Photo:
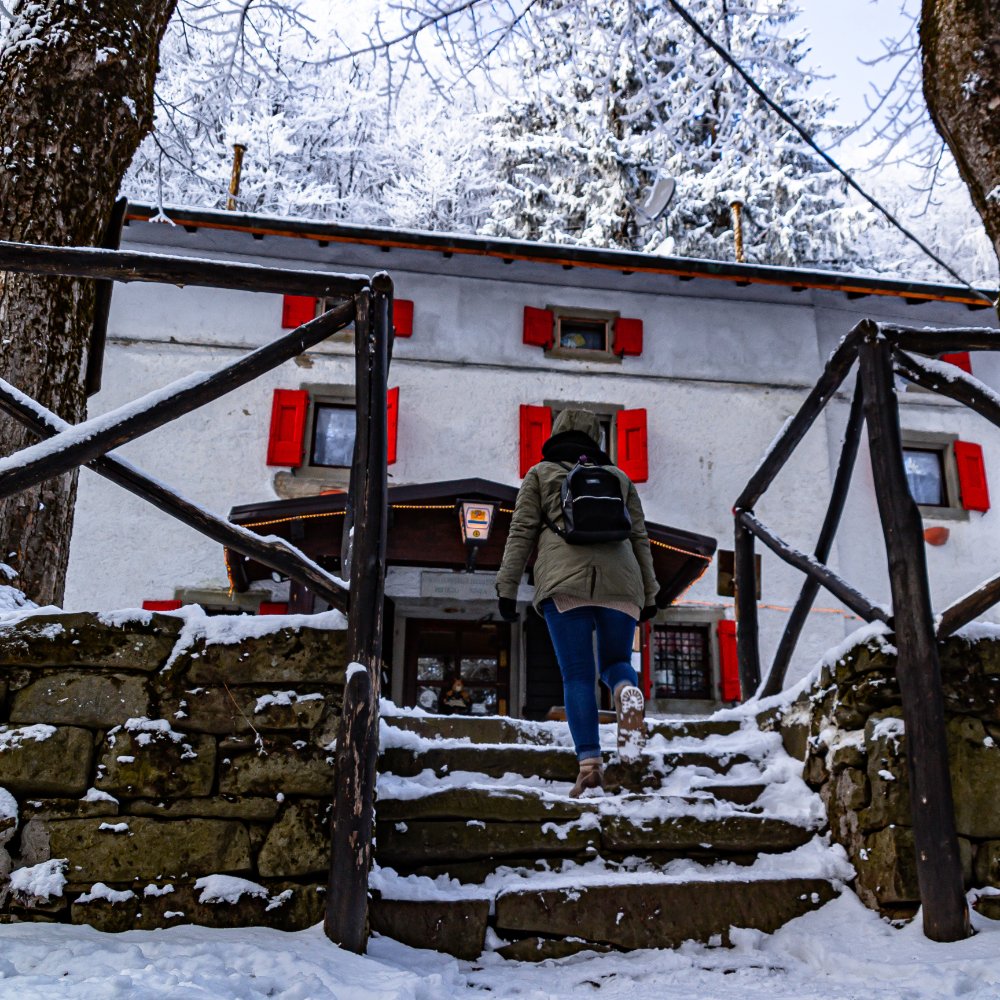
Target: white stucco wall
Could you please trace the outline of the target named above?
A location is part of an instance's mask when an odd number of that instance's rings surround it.
[[[875,295],[855,303],[839,292],[793,292],[787,288],[619,274],[516,261],[443,259],[440,253],[343,246],[321,251],[310,241],[203,232],[193,235],[135,223],[127,232],[126,246],[270,263],[367,271],[389,269],[399,297],[415,300],[414,336],[397,342],[389,383],[401,387],[397,462],[390,470],[392,484],[479,477],[517,485],[519,404],[556,400],[616,404],[648,411],[650,480],[639,488],[648,517],[717,538],[721,548],[732,548],[731,505],[777,430],[798,407],[837,341],[864,315],[913,323],[986,325],[990,316],[941,303],[916,306]],[[91,415],[101,413],[195,370],[211,370],[280,335],[280,296],[134,284],[115,288],[102,392],[91,400]],[[265,456],[273,388],[353,382],[353,344],[329,342],[215,403],[121,449],[125,457],[222,516],[235,505],[277,498]],[[81,478],[66,597],[68,609],[133,606],[147,598],[170,598],[177,587],[226,587],[225,569],[219,547],[87,471]],[[757,508],[759,515],[790,543],[811,551],[825,511],[850,398],[844,392],[833,401]],[[521,342],[524,305],[608,309],[645,321],[644,353],[621,364],[555,359]],[[864,444],[831,565],[874,599],[888,602],[888,588],[867,452]],[[927,550],[935,598],[946,603],[992,572],[1000,559],[997,509],[944,523],[952,530],[948,545]],[[902,395],[903,424],[907,429],[946,431],[983,444],[992,494],[1000,504],[1000,437],[972,413],[925,393]],[[762,655],[767,663],[803,579],[765,550],[763,557]],[[800,646],[793,678],[859,623],[833,609],[813,614]],[[683,599],[696,605],[732,605],[717,594],[714,567]],[[976,374],[1000,387],[1000,360],[975,358]],[[821,591],[818,607],[836,609],[836,601]]]

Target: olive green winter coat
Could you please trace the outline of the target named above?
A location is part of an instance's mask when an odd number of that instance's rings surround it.
[[[543,460],[528,471],[519,490],[501,566],[496,578],[497,596],[515,599],[526,564],[537,541],[538,553],[534,567],[534,606],[558,593],[596,602],[630,602],[642,609],[653,604],[658,588],[641,504],[635,487],[625,474],[611,464],[606,466],[618,476],[632,524],[631,537],[624,541],[577,545],[570,544],[543,524],[542,510],[555,525],[561,525],[561,487],[571,463]],[[568,431],[582,432],[595,441],[600,441],[600,426],[594,414],[577,410],[566,410],[559,414],[553,427],[553,436]]]

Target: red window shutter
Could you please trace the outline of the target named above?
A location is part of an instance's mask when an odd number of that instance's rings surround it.
[[[634,482],[644,482],[648,480],[647,411],[643,409],[619,411],[616,417],[617,435],[617,465]]]
[[[399,400],[399,386],[387,389],[387,464],[394,464],[397,459],[397,443]]]
[[[523,342],[529,345],[540,346],[546,349],[552,349],[554,342],[554,316],[553,311],[524,306]]]
[[[151,611],[171,611],[180,609],[183,603],[179,600],[143,600],[141,609]]]
[[[720,697],[723,702],[732,702],[742,700],[738,664],[737,649],[736,622],[731,620],[720,620],[717,625],[720,677]]]
[[[612,352],[617,355],[636,356],[642,354],[643,342],[643,321],[639,319],[619,318],[615,321]]]
[[[309,396],[306,390],[296,390],[274,389],[270,430],[266,461],[268,465],[298,467],[302,461],[304,441],[304,434]]]
[[[318,301],[317,297],[289,295],[285,295],[283,300],[282,321],[282,329],[289,329],[295,328],[315,318]]]
[[[262,602],[259,604],[258,615],[284,615],[288,613],[288,602]]]
[[[971,358],[969,352],[958,352],[954,353],[948,353],[940,355],[940,360],[951,364],[961,369],[967,373],[972,374]]]
[[[954,441],[954,451],[958,474],[962,505],[964,509],[986,512],[990,507],[989,493],[981,444],[968,442]]]
[[[524,477],[530,468],[542,460],[542,445],[551,434],[552,418],[551,410],[547,407],[521,404],[520,409],[520,477]]]
[[[393,299],[393,325],[396,337],[411,337],[413,332],[414,306],[413,301],[404,299]]]

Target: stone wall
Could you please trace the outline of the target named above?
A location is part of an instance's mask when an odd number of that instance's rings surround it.
[[[805,750],[805,779],[819,790],[828,809],[832,839],[844,847],[857,872],[856,892],[868,906],[891,916],[911,916],[919,905],[907,772],[907,749],[899,691],[895,676],[895,649],[877,635],[824,669],[808,700],[808,740]],[[1000,640],[953,637],[940,646],[950,766],[957,828],[966,887],[1000,886]],[[999,897],[983,896],[978,903],[987,907]]]
[[[37,614],[0,628],[0,787],[0,854],[0,920],[39,919],[88,923],[106,930],[190,922],[221,926],[263,924],[292,930],[311,925],[322,917],[328,858],[328,810],[333,788],[333,754],[344,675],[345,633],[337,628],[303,627],[301,619],[243,619],[258,635],[238,640],[232,620],[146,614],[102,620],[97,614]],[[334,613],[310,620],[335,626],[343,620]]]

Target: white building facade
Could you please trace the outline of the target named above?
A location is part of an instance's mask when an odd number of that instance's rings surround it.
[[[991,326],[996,317],[959,288],[752,266],[182,210],[169,213],[176,225],[152,223],[150,210],[132,206],[122,248],[335,272],[390,273],[397,298],[397,332],[390,375],[395,462],[389,467],[391,488],[475,478],[515,487],[559,408],[584,405],[603,417],[613,457],[634,476],[648,519],[716,539],[720,550],[732,550],[734,500],[785,420],[797,409],[839,340],[863,317],[915,326]],[[347,330],[244,388],[121,449],[123,456],[200,504],[223,515],[242,505],[294,502],[346,487],[353,420],[353,333]],[[249,610],[288,602],[288,583],[266,580],[244,595],[233,593],[220,547],[90,473],[82,472],[65,601],[67,609],[135,607],[145,601],[198,602],[213,610]],[[273,295],[136,283],[115,287],[100,392],[89,401],[93,417],[191,372],[214,369],[272,340],[320,304]],[[911,388],[900,394],[901,423],[926,527],[947,529],[929,533],[928,564],[937,609],[996,571],[1000,558],[998,514],[980,497],[965,496],[954,442],[980,445],[988,489],[1000,499],[1000,435],[974,413],[934,394]],[[732,628],[733,597],[727,592],[720,558],[657,620],[645,654],[652,694],[673,710],[702,709],[720,700]],[[794,547],[811,552],[825,511],[850,402],[851,375],[758,506],[759,516]],[[490,624],[489,574],[452,574],[390,565],[392,695],[418,704],[421,685],[406,675],[416,620]],[[889,603],[889,588],[867,449],[864,441],[830,566],[877,602]],[[761,574],[761,642],[766,669],[802,582],[802,575],[764,551]],[[861,623],[822,590],[787,679],[792,682]],[[507,689],[487,709],[523,714],[527,687],[526,621],[503,639]],[[272,422],[283,405],[298,430],[299,462],[276,441]],[[1000,359],[976,353],[970,363],[975,376],[1000,389]]]

